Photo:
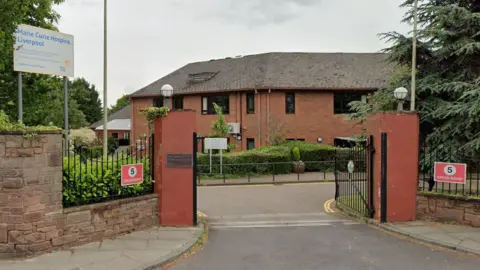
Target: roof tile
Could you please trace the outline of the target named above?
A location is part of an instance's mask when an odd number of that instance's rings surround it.
[[[132,94],[131,97],[136,97],[159,94],[161,86],[168,83],[174,87],[176,94],[199,93],[209,91],[225,91],[249,89],[287,89],[291,88],[304,89],[373,89],[385,87],[391,67],[386,61],[386,54],[380,53],[267,53],[254,55],[201,62],[191,63],[175,71]],[[189,83],[189,74],[218,73],[209,80],[196,83]]]

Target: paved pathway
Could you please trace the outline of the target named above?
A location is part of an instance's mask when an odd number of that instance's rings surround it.
[[[203,228],[199,226],[198,228],[169,228],[155,227],[145,231],[140,231],[119,237],[113,240],[107,240],[100,242],[92,243],[74,248],[70,250],[47,254],[31,259],[20,261],[0,261],[0,270],[7,270],[134,270],[153,269],[160,264],[164,263],[182,254],[194,245],[203,232]]]
[[[466,226],[445,224],[432,222],[414,221],[414,222],[390,224],[382,224],[380,227],[426,242],[449,248],[480,255],[480,228],[475,228]]]

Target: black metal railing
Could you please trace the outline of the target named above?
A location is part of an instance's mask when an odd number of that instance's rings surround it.
[[[270,183],[284,183],[307,182],[311,182],[334,181],[334,161],[304,161],[305,169],[304,173],[295,172],[293,162],[278,162],[256,163],[221,164],[197,164],[197,184],[202,185],[255,184]]]
[[[423,143],[420,148],[419,155],[419,170],[418,189],[421,191],[427,191],[442,194],[456,195],[466,197],[471,196],[480,197],[480,192],[479,188],[480,184],[480,158],[467,154],[462,151],[448,152],[441,149],[432,148]],[[467,175],[465,184],[459,184],[439,182],[434,181],[434,162],[462,163],[467,165]]]
[[[153,193],[153,167],[154,163],[153,144],[154,146],[153,137],[139,140],[137,140],[134,145],[126,146],[115,149],[109,149],[108,156],[103,156],[103,147],[99,146],[93,147],[74,146],[67,147],[63,144],[63,203],[64,207],[69,207],[102,202],[143,195]],[[126,186],[121,186],[121,174],[122,166],[130,164],[143,164],[143,183],[134,185]]]
[[[371,165],[371,158],[372,148],[361,146],[348,149],[341,149],[336,152],[335,175],[335,183],[336,185],[335,198],[338,203],[363,216],[368,217],[372,216],[373,212],[373,206],[370,199],[371,191],[371,180],[369,180],[370,172],[373,169],[368,167]]]

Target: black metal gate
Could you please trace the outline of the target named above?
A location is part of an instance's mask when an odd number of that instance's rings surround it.
[[[373,136],[369,136],[365,146],[361,146],[345,149],[337,149],[335,155],[335,199],[337,204],[358,214],[366,217],[373,218],[374,214],[373,195],[373,155],[374,151],[373,144]]]

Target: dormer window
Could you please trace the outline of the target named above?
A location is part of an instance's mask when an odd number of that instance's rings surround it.
[[[219,73],[220,72],[202,72],[200,73],[190,73],[188,76],[187,84],[193,84],[205,82],[211,79]]]

